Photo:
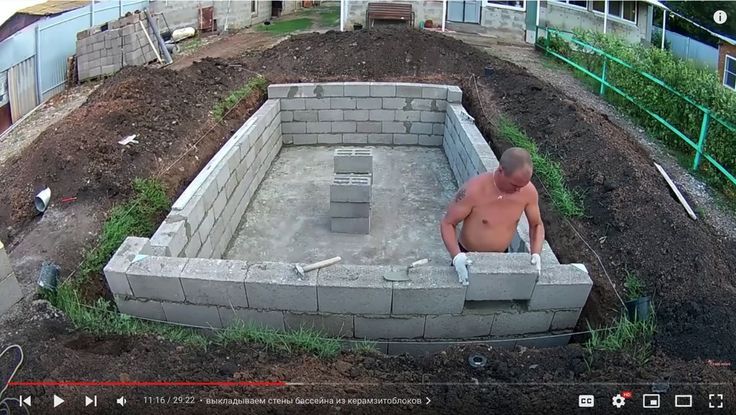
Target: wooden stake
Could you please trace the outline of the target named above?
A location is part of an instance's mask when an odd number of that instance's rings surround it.
[[[679,190],[671,179],[668,175],[660,165],[656,163],[654,163],[655,166],[666,181],[677,197],[681,204],[682,204],[689,215],[693,220],[697,220],[697,217]]]

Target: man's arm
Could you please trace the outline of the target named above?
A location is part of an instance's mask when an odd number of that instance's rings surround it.
[[[457,224],[464,220],[471,212],[472,208],[471,197],[468,193],[468,182],[458,190],[446,213],[440,224],[440,230],[442,238],[447,250],[450,254],[451,258],[455,258],[460,252],[456,231]]]
[[[530,249],[531,254],[540,254],[545,236],[545,232],[538,203],[538,194],[536,188],[532,187],[532,194],[528,203],[525,208],[525,213],[528,220],[529,227]]]

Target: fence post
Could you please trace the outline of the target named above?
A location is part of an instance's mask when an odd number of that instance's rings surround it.
[[[549,26],[545,27],[545,55],[549,57],[550,38]]]
[[[35,31],[35,69],[36,87],[36,91],[37,105],[40,105],[42,102],[42,90],[41,67],[41,58],[40,37],[41,33],[40,26],[40,22],[36,24]]]
[[[706,138],[708,130],[710,116],[709,111],[704,111],[703,121],[702,121],[699,139],[698,141],[696,153],[694,159],[693,166],[693,170],[697,170],[701,162],[701,154],[703,153],[706,142]]]
[[[123,9],[122,0],[119,0],[119,8],[118,6],[119,12],[119,17],[122,17],[123,15]]]
[[[605,81],[606,83],[607,63],[607,59],[604,55],[603,58],[603,65],[602,69],[601,78],[602,79],[600,85],[599,95],[603,96],[605,94],[606,88]]]
[[[95,2],[91,0],[90,5],[90,27],[93,27],[94,25],[94,6]]]

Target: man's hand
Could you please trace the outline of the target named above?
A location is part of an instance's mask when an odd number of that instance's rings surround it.
[[[468,271],[467,266],[472,265],[472,260],[467,258],[466,254],[461,252],[453,258],[452,263],[455,268],[459,278],[459,282],[466,286],[469,285],[468,276]]]
[[[541,275],[541,259],[540,254],[535,253],[531,255],[531,264],[536,266],[536,269],[538,273],[538,275]]]

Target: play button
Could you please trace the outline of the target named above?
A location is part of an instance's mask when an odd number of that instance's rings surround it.
[[[61,398],[56,395],[54,395],[53,398],[53,407],[55,408],[65,402],[64,399]]]

